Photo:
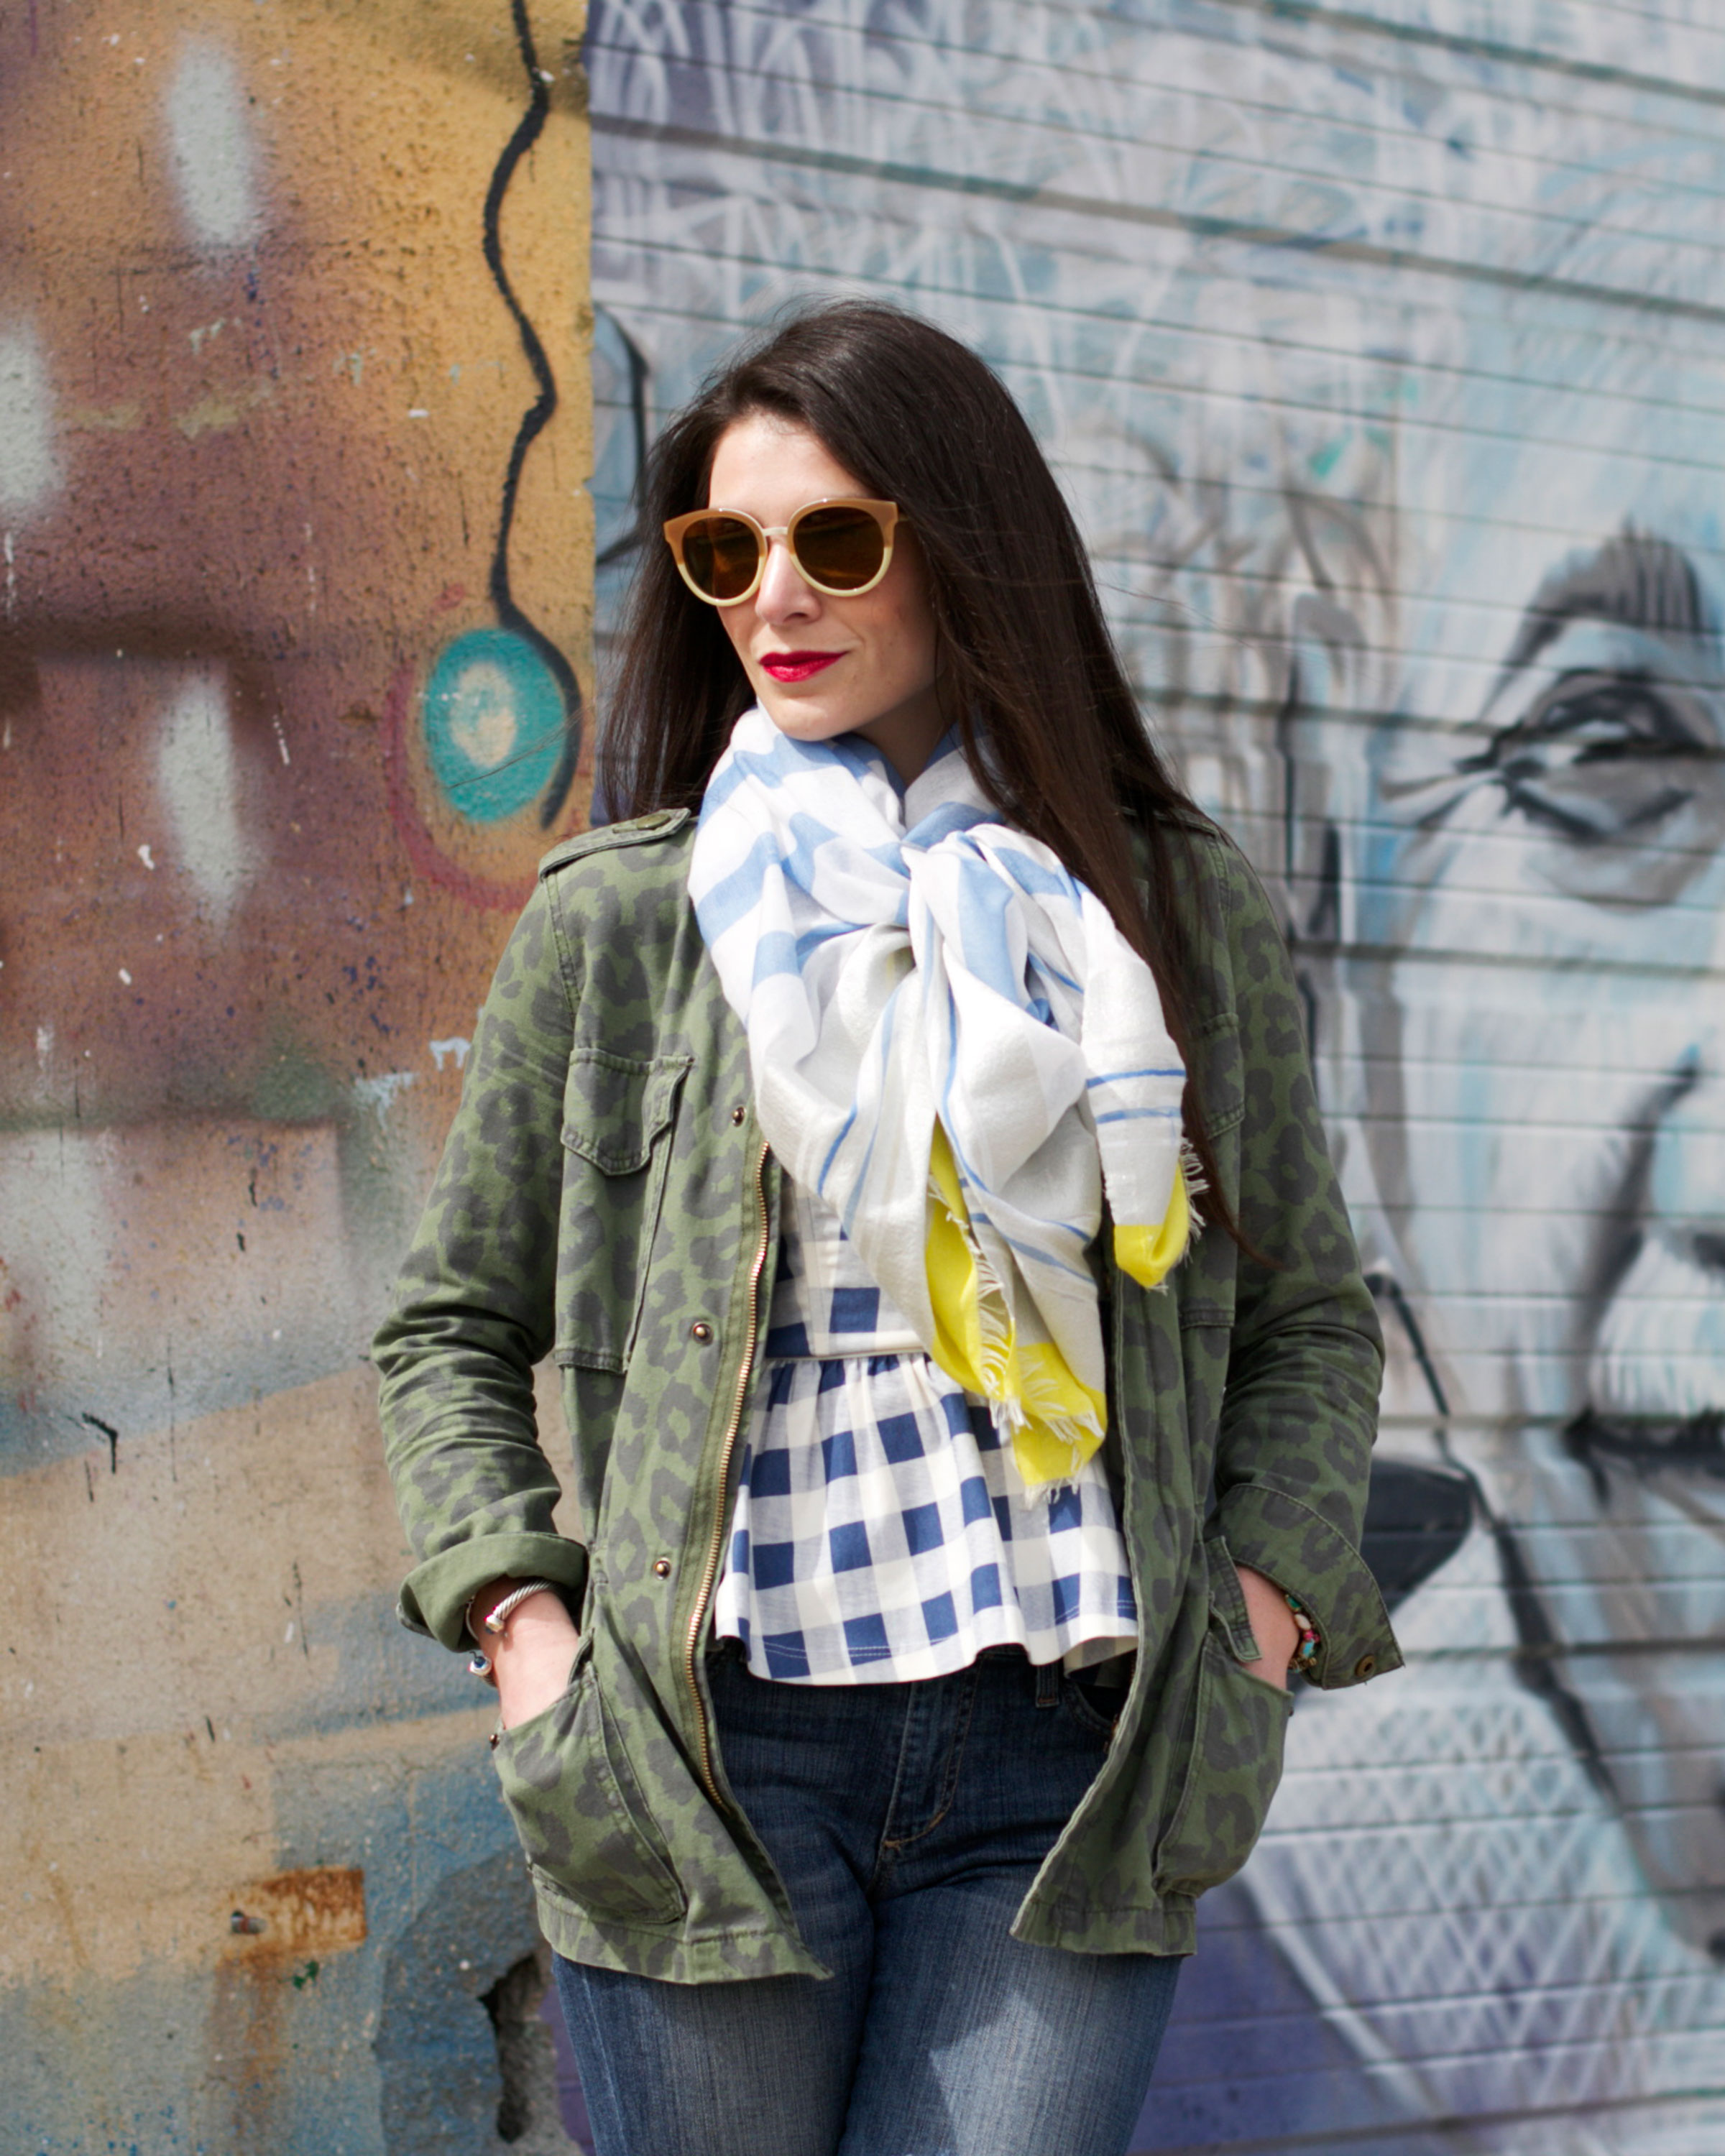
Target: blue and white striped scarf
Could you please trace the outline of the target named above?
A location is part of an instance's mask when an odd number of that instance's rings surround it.
[[[691,861],[690,894],[726,996],[747,1029],[760,1127],[784,1168],[832,1205],[870,1271],[942,1369],[988,1400],[1031,1488],[1063,1482],[1099,1445],[1106,1427],[1106,1364],[1089,1246],[1100,1229],[1105,1188],[1120,1263],[1151,1285],[1183,1253],[1190,1224],[1179,1120],[1184,1068],[1165,1024],[1155,980],[1101,903],[1044,844],[1000,823],[951,737],[922,776],[901,790],[885,757],[855,735],[812,744],[784,736],[757,706],[743,715],[707,787]]]

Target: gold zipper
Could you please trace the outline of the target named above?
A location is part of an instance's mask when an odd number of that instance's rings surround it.
[[[722,1553],[726,1526],[725,1503],[731,1459],[740,1429],[759,1334],[759,1285],[768,1251],[769,1223],[764,1174],[769,1147],[762,1142],[756,1163],[755,1193],[758,1219],[758,1240],[749,1276],[747,1332],[732,1409],[721,1449],[719,1497],[706,1567],[687,1635],[685,1673],[695,1709],[701,1779],[714,1804],[723,1804],[713,1774],[711,1732],[696,1676],[696,1660]]]

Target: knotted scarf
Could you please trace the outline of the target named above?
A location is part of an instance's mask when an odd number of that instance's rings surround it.
[[[908,788],[860,736],[808,744],[783,735],[757,706],[742,716],[706,789],[691,860],[690,895],[725,994],[746,1029],[760,1127],[785,1169],[832,1205],[868,1268],[943,1371],[988,1403],[1031,1490],[1068,1481],[1106,1434],[1106,1358],[1089,1248],[1100,1229],[1106,1190],[1118,1264],[1144,1286],[1157,1286],[1184,1251],[1192,1226],[1179,1116],[1185,1069],[1166,1026],[1155,979],[1099,901],[1045,845],[999,821],[952,735]]]

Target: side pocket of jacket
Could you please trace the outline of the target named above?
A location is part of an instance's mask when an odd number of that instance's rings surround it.
[[[1230,1878],[1243,1866],[1257,1840],[1281,1775],[1286,1732],[1292,1702],[1285,1690],[1250,1673],[1229,1653],[1217,1620],[1214,1619],[1203,1644],[1187,1763],[1178,1798],[1155,1853],[1154,1882],[1158,1892],[1197,1896]]]
[[[555,1361],[619,1373],[628,1365],[644,1298],[648,1260],[664,1196],[680,1087],[694,1060],[687,1055],[638,1059],[578,1044],[572,1053],[563,1102],[563,1179],[558,1241]]]
[[[590,1634],[584,1637],[568,1689],[552,1706],[500,1736],[493,1758],[508,1807],[531,1868],[597,1917],[649,1924],[673,1923],[684,1912],[685,1899],[592,1669]]]

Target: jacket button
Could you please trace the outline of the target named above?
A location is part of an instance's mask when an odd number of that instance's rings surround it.
[[[698,1342],[704,1344],[711,1342],[713,1337],[713,1330],[710,1323],[705,1321],[696,1321],[691,1327],[691,1337]]]
[[[731,1112],[731,1121],[733,1126],[742,1126],[746,1119],[747,1109],[740,1105],[733,1107]]]
[[[670,1576],[672,1569],[671,1561],[667,1557],[660,1557],[654,1561],[651,1569],[656,1577],[662,1579]]]
[[[1377,1662],[1375,1656],[1368,1654],[1361,1657],[1354,1665],[1353,1674],[1356,1678],[1364,1680],[1370,1678],[1376,1672]]]

